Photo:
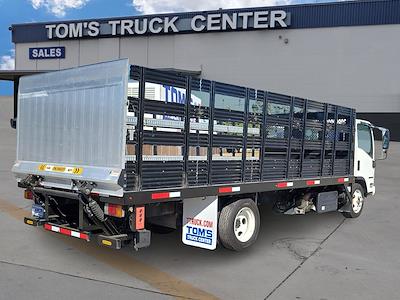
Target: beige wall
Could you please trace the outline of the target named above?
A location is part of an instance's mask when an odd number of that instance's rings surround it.
[[[323,101],[354,107],[360,112],[400,112],[400,68],[398,64],[398,57],[400,53],[400,25],[381,25],[377,26],[347,27],[309,29],[296,29],[242,32],[170,35],[166,36],[137,37],[85,40],[76,40],[42,43],[16,44],[16,69],[48,70],[71,67],[120,58],[129,58],[131,63],[156,68],[171,68],[201,71],[203,78],[268,90]],[[66,47],[66,59],[36,61],[28,59],[28,48],[49,46],[58,45]]]

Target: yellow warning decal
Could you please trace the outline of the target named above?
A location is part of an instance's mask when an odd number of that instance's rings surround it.
[[[52,170],[54,172],[65,172],[66,168],[67,167],[54,166]]]
[[[103,240],[101,241],[103,245],[110,246],[112,245],[112,242],[107,240]]]
[[[42,164],[38,166],[38,170],[41,171],[53,172],[64,173],[68,174],[81,175],[83,172],[83,168],[77,167],[58,166]]]
[[[81,175],[83,172],[83,168],[75,167],[73,168],[72,169],[72,173],[76,175]]]

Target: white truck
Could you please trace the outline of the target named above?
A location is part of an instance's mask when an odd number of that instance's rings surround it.
[[[334,211],[342,212],[345,217],[354,218],[361,214],[366,197],[375,193],[375,166],[377,158],[373,130],[377,128],[382,134],[382,151],[385,155],[389,147],[389,131],[357,118],[354,109],[271,92],[212,81],[178,72],[168,72],[130,65],[126,59],[37,75],[22,77],[19,87],[17,113],[17,157],[13,168],[19,187],[25,189],[25,198],[33,200],[32,217],[25,218],[25,224],[42,227],[50,231],[89,241],[97,241],[100,245],[117,249],[130,245],[135,249],[150,246],[151,232],[168,232],[178,228],[182,230],[182,240],[184,244],[212,250],[220,243],[226,248],[238,251],[247,248],[257,240],[260,224],[259,204],[272,203],[275,211],[287,214],[324,213]]]

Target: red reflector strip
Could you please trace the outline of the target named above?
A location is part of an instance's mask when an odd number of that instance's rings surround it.
[[[292,182],[281,182],[279,183],[278,184],[277,182],[276,187],[280,188],[291,187],[295,184]]]
[[[56,232],[64,235],[73,237],[89,241],[89,235],[87,234],[72,230],[69,229],[56,226],[46,223],[44,225],[44,229],[45,229],[49,231]]]
[[[145,208],[144,206],[142,207],[136,207],[135,210],[136,212],[135,229],[138,230],[144,229],[145,225]]]
[[[165,192],[167,193],[158,193],[152,194],[152,200],[161,199],[169,198],[169,192]]]
[[[89,236],[88,235],[84,233],[80,233],[80,238],[85,240],[88,241],[89,241]]]
[[[344,183],[349,181],[349,178],[338,178],[337,182],[338,180],[338,183]]]
[[[71,230],[63,228],[60,228],[60,233],[65,235],[69,235],[70,237],[71,233]]]
[[[240,192],[241,188],[239,186],[237,187],[223,187],[219,188],[218,192],[221,193],[227,193],[236,192]]]
[[[182,195],[181,194],[180,192],[164,192],[160,193],[155,193],[151,195],[152,200],[163,199],[174,198],[178,198]]]
[[[320,184],[320,180],[308,180],[307,182],[306,180],[306,185],[309,186],[314,185],[318,185]]]

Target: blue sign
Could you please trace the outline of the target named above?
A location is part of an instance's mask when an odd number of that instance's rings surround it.
[[[209,229],[205,229],[191,226],[187,226],[188,232],[186,235],[186,238],[188,241],[192,241],[205,244],[210,245],[212,244],[213,232]]]
[[[65,47],[42,47],[38,48],[29,48],[29,59],[64,59],[65,57]]]

